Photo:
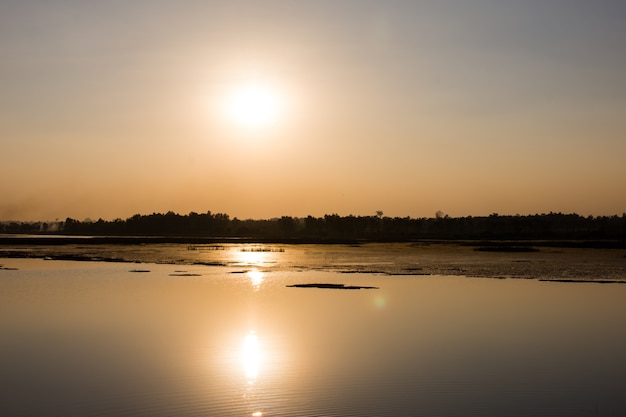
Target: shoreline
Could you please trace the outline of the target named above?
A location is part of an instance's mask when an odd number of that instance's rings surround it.
[[[376,270],[355,270],[343,271],[330,268],[326,272],[334,272],[338,274],[370,274],[389,277],[461,277],[467,279],[514,280],[530,280],[544,283],[567,284],[626,284],[626,278],[582,277],[554,277],[548,278],[542,277],[506,276],[489,274],[483,275],[476,275],[468,271],[464,274],[454,273],[450,271],[411,272],[393,273]],[[0,259],[20,259],[54,261],[89,262],[117,263],[121,264],[166,265],[233,267],[234,265],[222,262],[186,262],[166,261],[162,262],[146,261],[140,261],[120,258],[93,256],[81,254],[65,254],[45,256],[24,252],[4,252],[0,251]],[[295,288],[320,288],[343,289],[378,289],[378,287],[348,285],[344,284],[308,283],[301,284],[286,285]],[[16,271],[20,268],[5,266],[0,262],[0,271]],[[148,269],[132,269],[127,272],[136,273],[145,273],[152,272]],[[200,274],[182,273],[180,274],[170,274],[170,276],[200,276]],[[242,271],[234,272],[230,274],[238,274]],[[314,268],[315,271],[321,271]]]
[[[570,239],[534,239],[530,240],[518,239],[413,239],[352,239],[330,238],[305,238],[269,237],[265,238],[251,237],[214,237],[192,236],[86,236],[76,235],[72,236],[64,235],[16,235],[0,235],[0,246],[9,245],[32,246],[57,246],[77,244],[86,245],[131,245],[154,244],[187,244],[191,245],[214,244],[285,244],[354,245],[384,243],[402,243],[420,245],[427,245],[432,244],[474,246],[479,250],[498,251],[514,251],[520,248],[546,247],[571,248],[626,249],[626,241],[618,239]]]
[[[431,241],[423,242],[352,245],[293,245],[289,247],[269,248],[256,241],[253,247],[242,244],[211,244],[206,246],[182,244],[161,245],[148,243],[134,245],[126,244],[84,244],[84,237],[79,244],[55,245],[28,245],[29,239],[22,239],[22,245],[0,245],[0,259],[39,259],[43,260],[135,264],[163,264],[216,267],[232,267],[239,273],[257,269],[265,272],[276,271],[293,271],[322,270],[345,274],[370,274],[388,276],[461,276],[469,278],[512,279],[527,279],[552,282],[626,283],[626,256],[622,249],[566,247],[562,248],[548,247],[530,249],[527,242],[522,246],[517,242],[507,242],[512,246],[502,246],[502,242],[495,242],[493,247],[485,249],[485,242],[474,242],[470,247],[467,242],[449,241],[438,244]],[[260,257],[248,258],[251,252],[259,252]],[[14,266],[6,262],[7,267]]]

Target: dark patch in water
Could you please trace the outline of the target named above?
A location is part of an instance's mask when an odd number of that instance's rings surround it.
[[[528,246],[511,246],[501,245],[503,246],[497,245],[499,246],[483,246],[473,249],[476,251],[499,252],[537,252],[540,251],[536,248]]]
[[[599,279],[565,279],[559,278],[561,279],[548,279],[542,278],[538,281],[547,282],[572,283],[586,283],[609,284],[626,284],[626,281],[613,280]]]
[[[193,265],[213,266],[227,266],[227,264],[222,262],[217,262],[199,261],[195,261],[197,262],[192,262]]]
[[[359,286],[339,284],[323,283],[312,283],[308,284],[298,284],[288,285],[285,287],[306,288],[312,288],[335,289],[346,289],[350,290],[361,289],[378,289],[378,287],[368,286]]]
[[[364,270],[356,269],[351,269],[349,270],[344,270],[338,271],[339,273],[344,274],[382,274],[386,273],[384,271],[363,269]]]

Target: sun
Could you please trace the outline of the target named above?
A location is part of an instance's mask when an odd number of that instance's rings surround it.
[[[259,84],[247,84],[234,89],[227,97],[225,108],[227,116],[231,122],[239,126],[247,128],[259,128],[268,126],[277,122],[281,115],[283,108],[283,100],[279,93],[271,87]]]

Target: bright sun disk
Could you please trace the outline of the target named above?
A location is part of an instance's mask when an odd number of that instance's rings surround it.
[[[277,120],[282,109],[282,101],[280,96],[272,89],[263,85],[251,84],[240,87],[231,93],[226,102],[226,111],[229,119],[238,125],[245,127],[254,128],[266,126],[273,123]]]

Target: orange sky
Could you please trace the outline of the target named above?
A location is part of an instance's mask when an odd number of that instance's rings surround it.
[[[373,215],[378,209],[390,216],[432,217],[438,209],[452,216],[573,212],[585,215],[621,214],[626,211],[626,53],[626,6],[620,1],[449,1],[233,2],[166,1],[104,2],[56,0],[43,2],[2,2],[0,11],[0,220],[51,220],[64,217],[110,219],[154,212],[223,212],[238,218],[337,214]],[[245,85],[266,90],[281,103],[266,123],[247,123],[229,113],[226,104]],[[273,107],[261,99],[243,106],[252,117]]]

